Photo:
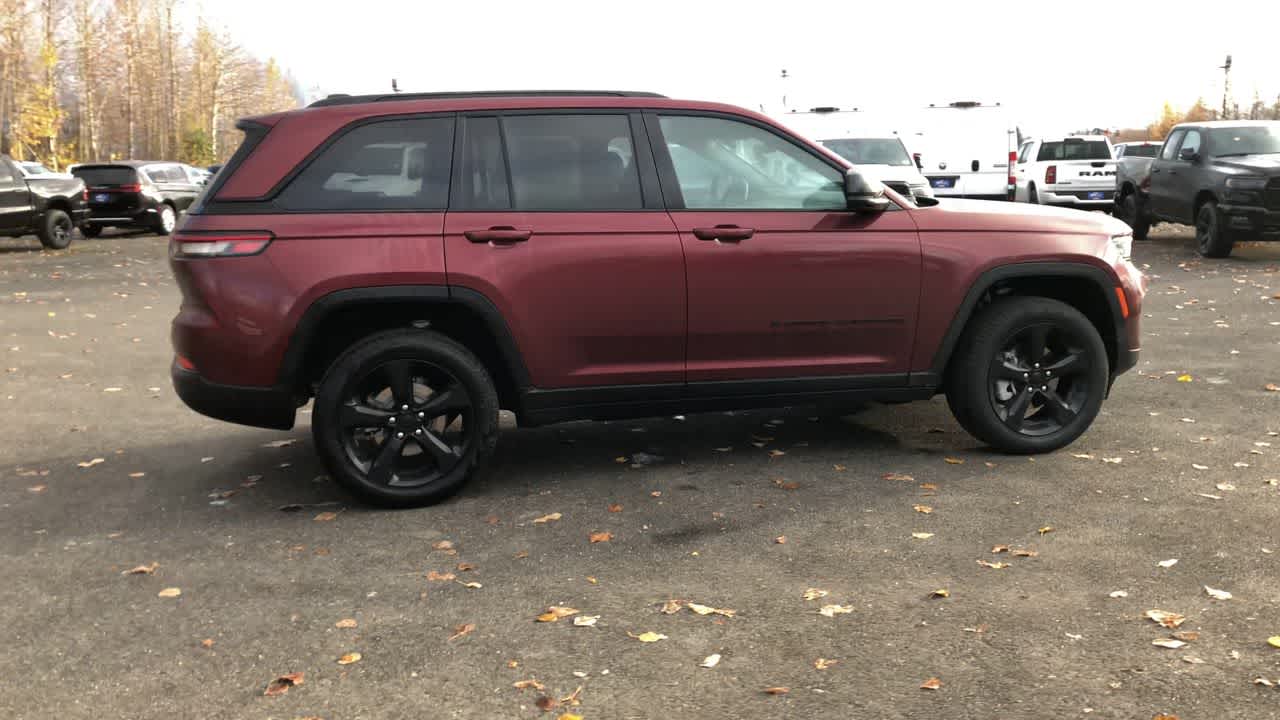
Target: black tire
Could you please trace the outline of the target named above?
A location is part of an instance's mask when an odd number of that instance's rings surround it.
[[[439,333],[411,328],[379,332],[348,349],[331,365],[321,382],[313,410],[313,439],[321,458],[336,482],[364,501],[388,507],[415,507],[439,502],[456,492],[481,469],[497,445],[499,404],[494,384],[482,363],[464,346]]]
[[[37,235],[41,243],[45,248],[54,249],[66,249],[73,240],[74,226],[69,215],[60,209],[50,209],[45,214],[40,226],[37,230]]]
[[[1200,255],[1209,258],[1225,258],[1231,254],[1234,243],[1233,239],[1222,225],[1221,218],[1215,201],[1207,200],[1197,210],[1195,224],[1197,248]]]
[[[92,225],[85,225],[79,228],[82,235],[86,238],[96,238],[100,236],[103,230],[102,226]]]
[[[157,209],[157,213],[156,220],[153,226],[153,230],[157,235],[166,236],[172,233],[176,226],[178,214],[175,208],[167,203],[162,203]]]
[[[973,436],[1002,452],[1020,454],[1049,452],[1070,444],[1089,427],[1098,414],[1107,391],[1110,370],[1106,348],[1096,328],[1081,312],[1062,302],[1042,297],[1012,297],[998,300],[980,311],[970,322],[950,362],[946,383],[947,402],[958,422]]]
[[[1030,184],[1028,187],[1028,203],[1033,204],[1039,204],[1038,194],[1034,184]]]
[[[1130,226],[1135,240],[1145,240],[1148,236],[1151,223],[1136,193],[1130,192],[1121,199],[1120,208],[1120,219]]]

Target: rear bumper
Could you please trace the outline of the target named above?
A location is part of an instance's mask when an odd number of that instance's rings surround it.
[[[1269,210],[1264,207],[1224,203],[1219,206],[1222,224],[1235,238],[1243,240],[1280,240],[1280,210]]]
[[[150,207],[126,212],[106,210],[95,211],[90,209],[87,213],[83,224],[105,227],[134,226],[149,226],[155,224],[157,215],[156,207]]]
[[[1115,199],[1115,189],[1074,189],[1069,191],[1065,190],[1042,190],[1038,193],[1041,204],[1092,210],[1110,210],[1114,207]],[[1102,199],[1092,200],[1087,199],[1089,192],[1102,192]]]
[[[295,421],[296,405],[290,393],[275,388],[226,385],[209,382],[196,372],[183,369],[175,362],[171,368],[171,376],[176,393],[187,406],[199,413],[215,419],[249,426],[285,430],[292,428]]]

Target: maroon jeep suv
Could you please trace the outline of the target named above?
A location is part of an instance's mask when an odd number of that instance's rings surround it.
[[[314,397],[314,444],[336,481],[368,501],[389,505],[429,504],[457,490],[495,450],[500,407],[512,410],[521,425],[789,405],[845,407],[869,400],[899,402],[944,394],[961,426],[994,449],[1014,453],[1050,452],[1075,440],[1094,420],[1114,378],[1137,363],[1143,276],[1129,261],[1130,230],[1109,217],[1076,211],[964,200],[913,202],[767,118],[739,108],[643,93],[559,91],[332,96],[305,109],[243,120],[244,141],[171,238],[171,263],[184,298],[172,329],[174,387],[190,408],[215,418],[266,428],[291,429],[298,408]]]

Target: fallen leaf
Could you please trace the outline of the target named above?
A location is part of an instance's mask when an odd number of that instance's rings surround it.
[[[914,532],[910,535],[915,539],[923,540],[928,539],[934,536],[934,533],[924,532]]]
[[[575,714],[569,713],[564,713],[557,718],[557,720],[584,720],[583,716]]]
[[[920,489],[932,492],[938,490],[938,486],[933,483],[923,483],[920,485]]]
[[[459,584],[469,589],[482,589],[483,585],[478,582],[471,582],[455,581]]]
[[[650,496],[656,498],[661,497],[663,492],[659,490],[655,490],[650,492]]]
[[[145,476],[147,474],[144,472],[133,472],[128,474],[128,477],[133,478],[140,478]]]
[[[344,629],[350,629],[358,627],[358,622],[353,618],[344,618],[336,622],[334,626],[335,628]]]
[[[1192,468],[1200,471],[1204,471],[1209,469],[1209,467],[1204,465],[1193,463]]]
[[[1152,644],[1158,647],[1169,649],[1178,649],[1183,647],[1187,644],[1182,641],[1174,639],[1162,639],[1158,640],[1154,640]]]
[[[708,668],[714,668],[721,661],[721,654],[710,654],[699,663],[699,667]]]
[[[607,507],[607,511],[611,513],[619,513],[623,511],[623,505],[615,503],[611,504]]]
[[[771,460],[785,455],[786,453],[783,451],[775,449],[771,449],[768,454]]]
[[[815,588],[807,588],[803,594],[803,599],[808,600],[812,600],[822,598],[828,596],[829,592],[826,590]]]
[[[1267,383],[1264,387],[1265,390],[1269,392],[1280,392],[1280,386],[1275,383]]]
[[[599,531],[590,533],[589,538],[589,542],[593,544],[595,543],[608,542],[613,539],[613,534],[608,531]]]
[[[1043,535],[1054,531],[1055,528],[1051,526],[1045,526],[1038,529],[1038,534]]]
[[[1208,586],[1203,586],[1206,593],[1215,599],[1220,600],[1229,600],[1233,597],[1231,593],[1226,591],[1213,588]]]
[[[774,537],[774,544],[786,544],[788,538],[784,535]]]
[[[666,635],[649,631],[647,631],[638,635],[628,632],[628,636],[645,643],[651,643],[663,640],[668,639]]]
[[[1223,498],[1222,496],[1205,493],[1196,493],[1198,496],[1214,500],[1222,500]]]
[[[1178,628],[1187,618],[1180,614],[1157,609],[1147,610],[1145,616],[1160,625],[1167,628]]]
[[[299,686],[304,683],[304,673],[300,672],[295,672],[282,675],[271,681],[265,690],[263,695],[270,696],[276,696],[284,694],[292,687]]]
[[[1187,383],[1193,382],[1193,377],[1188,374],[1182,374],[1177,377],[1177,381]]]
[[[660,610],[661,613],[670,615],[678,613],[683,607],[683,602],[679,600],[670,599],[665,602]]]
[[[1204,660],[1198,657],[1190,656],[1185,656],[1181,659],[1185,662],[1191,664],[1205,664]]]
[[[930,514],[933,512],[933,508],[931,506],[920,504],[916,504],[912,506],[916,512],[924,514]]]
[[[562,618],[578,614],[579,610],[570,607],[560,606],[549,606],[546,612],[535,618],[539,622],[555,622]]]
[[[578,626],[583,626],[588,627],[595,626],[600,617],[599,615],[580,615],[573,618],[573,625]]]
[[[319,514],[314,517],[314,521],[319,522],[329,522],[334,520],[338,517],[338,513],[330,511],[326,511]]]
[[[966,461],[961,458],[949,457],[945,457],[944,460],[946,463],[956,465],[962,464]]]
[[[732,618],[736,616],[736,610],[717,608],[696,603],[690,602],[684,605],[696,614],[704,616],[714,614]]]
[[[843,605],[829,604],[821,607],[817,613],[826,617],[833,617],[838,614],[849,614],[853,612],[853,609],[851,605]]]
[[[294,444],[298,441],[295,439],[286,439],[282,440],[276,440],[262,444],[261,447],[268,448],[280,448],[289,446]]]
[[[920,689],[933,690],[938,690],[941,688],[942,684],[941,680],[935,676],[925,681],[920,685]]]
[[[1082,453],[1072,453],[1072,457],[1079,459],[1088,459],[1090,460],[1095,458],[1094,454]]]
[[[459,562],[456,566],[456,570],[460,572],[466,572],[475,570],[476,566],[472,563],[468,562]]]
[[[992,569],[1004,569],[1010,567],[1010,564],[1005,562],[992,562],[984,560],[977,560],[978,564],[984,567]]]
[[[535,702],[535,705],[544,712],[548,712],[555,708],[558,704],[554,698],[547,696],[539,696]]]
[[[1124,590],[1117,590],[1110,593],[1108,597],[1115,598],[1128,598],[1128,593]]]
[[[1010,553],[1016,557],[1037,557],[1039,553],[1037,551],[1026,549],[1015,549]]]
[[[1170,568],[1178,563],[1178,559],[1169,559],[1158,562],[1157,565],[1162,568]]]
[[[103,389],[103,393],[116,393],[122,391],[122,387],[108,387]]]
[[[122,574],[129,575],[152,575],[159,566],[158,562],[153,562],[146,565],[140,565],[128,570],[122,572]]]
[[[78,467],[83,468],[88,468],[105,462],[104,458],[97,457],[90,460],[77,463]]]
[[[516,689],[522,690],[532,688],[539,691],[543,690],[545,686],[535,679],[528,679],[515,682],[513,685]]]
[[[773,695],[783,695],[788,694],[791,690],[787,687],[783,687],[779,686],[777,687],[772,687],[766,688],[762,691],[766,694]]]
[[[1177,631],[1171,634],[1176,639],[1190,642],[1198,640],[1200,635],[1199,631]]]
[[[818,670],[825,670],[839,663],[839,660],[822,658],[817,658],[812,665]]]
[[[950,591],[944,588],[942,589],[936,589],[931,593],[931,597],[942,598],[950,598]]]
[[[1010,546],[1001,544],[1003,545],[996,545],[991,548],[991,553],[995,554],[1006,553],[1010,551]]]
[[[456,575],[451,572],[442,573],[432,570],[427,573],[426,579],[430,581],[445,582],[456,580]]]
[[[534,524],[545,524],[551,522],[560,520],[562,518],[562,514],[558,512],[554,512],[532,520]]]
[[[837,472],[843,472],[847,469],[846,466],[839,464],[833,464],[833,470]]]
[[[1256,677],[1252,682],[1257,685],[1268,687],[1273,687],[1277,684],[1264,677]]]
[[[1273,647],[1280,648],[1280,635],[1268,637],[1267,643]]]
[[[211,638],[206,638],[200,642],[202,647],[206,648],[212,648],[216,642]]]
[[[360,661],[362,659],[362,655],[358,652],[351,652],[343,655],[336,661],[340,665],[346,665],[353,664]]]
[[[181,589],[176,587],[163,588],[158,594],[158,597],[165,598],[174,598],[179,597],[182,593]]]
[[[798,489],[800,487],[800,483],[795,481],[786,481],[781,478],[773,478],[773,484],[781,489],[790,491]]]
[[[455,546],[453,542],[449,540],[440,540],[433,544],[433,549],[440,551],[450,551],[455,549]]]
[[[1119,457],[1113,458],[1103,458],[1103,462],[1109,464],[1120,464],[1123,462],[1123,458]]]
[[[887,473],[882,476],[884,480],[895,481],[914,482],[914,477],[910,475],[892,472],[891,473]]]

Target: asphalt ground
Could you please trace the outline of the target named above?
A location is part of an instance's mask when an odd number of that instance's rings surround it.
[[[505,430],[491,473],[442,506],[410,511],[377,510],[354,503],[327,479],[313,452],[306,413],[292,432],[254,430],[206,419],[186,409],[169,388],[168,323],[178,303],[161,238],[135,235],[76,241],[67,252],[41,251],[33,238],[0,243],[0,718],[538,718],[977,718],[1280,718],[1280,681],[1279,562],[1280,393],[1265,390],[1280,374],[1280,245],[1242,247],[1226,261],[1200,260],[1187,228],[1161,227],[1134,251],[1150,276],[1141,364],[1119,380],[1092,430],[1067,450],[1030,459],[991,454],[959,429],[942,400],[871,408],[851,417],[815,417],[804,409]],[[302,683],[277,696],[263,696],[270,682],[286,673],[303,673]],[[1153,608],[1186,616],[1176,631],[1144,617]],[[551,605],[580,610],[553,623],[534,620]],[[687,602],[735,613],[699,615]],[[1177,632],[1184,647],[1153,646]],[[154,563],[151,574],[121,574]],[[1232,594],[1215,600],[1204,586]]]

